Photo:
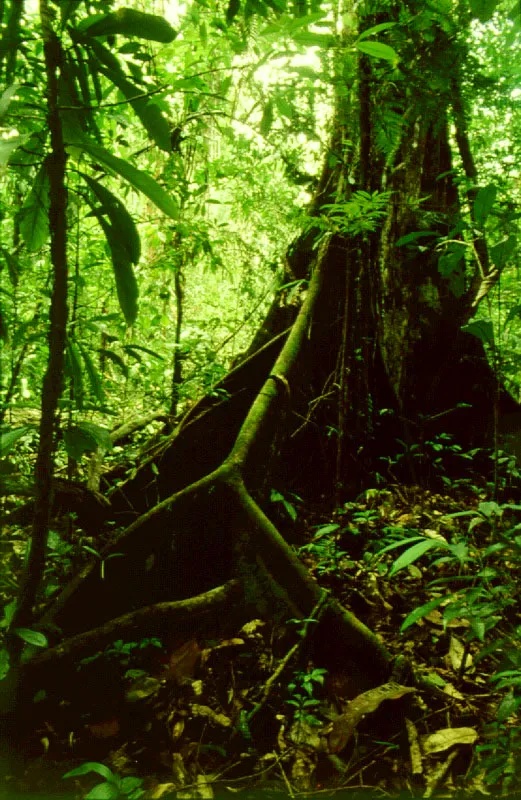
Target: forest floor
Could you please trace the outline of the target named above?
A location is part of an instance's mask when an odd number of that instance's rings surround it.
[[[297,552],[315,579],[379,636],[393,656],[401,656],[406,667],[398,679],[361,693],[355,676],[341,664],[326,667],[314,642],[315,621],[254,619],[213,639],[198,634],[167,647],[156,637],[133,642],[117,641],[79,664],[76,677],[59,695],[36,697],[34,724],[25,744],[24,776],[6,780],[0,787],[2,797],[147,798],[265,797],[359,798],[521,796],[521,728],[519,687],[521,683],[521,612],[518,600],[521,570],[521,508],[505,489],[501,503],[490,500],[485,488],[467,481],[453,481],[442,494],[415,486],[392,485],[366,492],[332,512],[300,505],[298,512],[288,500],[281,504]],[[17,542],[16,530],[3,531],[4,567],[14,578],[11,542]]]

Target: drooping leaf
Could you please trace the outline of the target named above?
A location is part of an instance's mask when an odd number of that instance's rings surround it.
[[[473,204],[473,213],[475,221],[478,225],[482,225],[486,220],[494,204],[498,189],[493,183],[479,189]]]
[[[480,20],[482,22],[486,22],[491,19],[498,5],[498,0],[470,0],[470,6],[473,16]]]
[[[489,344],[493,344],[494,338],[493,322],[489,320],[474,320],[461,327],[463,331],[471,334],[479,339],[484,343]]]
[[[119,175],[123,178],[136,190],[144,194],[161,210],[172,219],[176,220],[179,214],[177,202],[147,173],[137,169],[124,160],[113,155],[93,142],[85,139],[76,143],[70,142],[70,148],[74,150],[78,149],[87,153],[98,162],[103,163],[110,171]]]
[[[129,259],[133,264],[137,264],[139,260],[141,252],[141,247],[140,238],[134,222],[131,216],[122,202],[102,184],[84,173],[79,173],[103,205],[99,213],[108,215],[114,233],[127,253]]]
[[[9,453],[18,440],[24,437],[29,432],[33,430],[34,426],[30,425],[28,425],[8,431],[7,431],[0,434],[0,457],[3,458]]]
[[[49,234],[49,224],[48,213],[50,201],[49,194],[49,180],[45,163],[37,174],[32,187],[20,211],[20,232],[28,250],[32,252],[38,251],[47,241]]]
[[[359,51],[374,58],[386,60],[394,63],[399,60],[397,52],[390,46],[380,42],[368,41],[356,42],[355,45]]]
[[[82,32],[86,32],[91,36],[104,36],[118,34],[125,36],[135,36],[142,39],[163,43],[170,43],[175,39],[177,34],[175,30],[163,17],[129,8],[120,8],[118,10],[102,16],[97,15],[83,20],[80,27]]]
[[[121,242],[113,228],[100,213],[98,219],[106,237],[110,250],[116,285],[116,289],[119,303],[127,324],[132,325],[136,321],[138,310],[138,287],[131,261],[128,256],[124,243]]]

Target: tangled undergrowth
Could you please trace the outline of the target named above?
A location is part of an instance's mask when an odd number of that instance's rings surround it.
[[[316,580],[377,633],[395,657],[396,666],[389,683],[361,692],[357,677],[340,664],[325,664],[315,636],[319,616],[278,622],[256,618],[214,640],[195,632],[189,640],[164,642],[157,638],[114,642],[103,651],[83,660],[59,692],[35,697],[33,727],[26,742],[27,761],[23,777],[4,784],[14,798],[17,791],[68,793],[77,798],[203,798],[245,796],[333,797],[427,797],[515,796],[521,782],[521,728],[519,715],[521,675],[521,618],[517,593],[521,571],[521,507],[508,496],[501,503],[489,500],[484,489],[460,485],[441,495],[416,487],[390,486],[368,492],[331,513],[299,509],[296,550]],[[292,502],[283,500],[284,511],[294,518]]]

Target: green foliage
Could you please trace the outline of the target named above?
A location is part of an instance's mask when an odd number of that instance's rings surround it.
[[[322,222],[326,229],[346,235],[357,235],[375,231],[381,225],[387,214],[389,204],[392,192],[377,192],[355,191],[347,202],[327,204],[321,207],[325,214],[322,218]]]
[[[320,668],[314,668],[309,671],[296,671],[292,680],[287,687],[290,694],[290,699],[284,701],[295,708],[294,715],[295,722],[302,722],[313,726],[322,724],[321,720],[316,717],[313,710],[320,706],[320,700],[313,696],[317,686],[323,686],[327,670]]]
[[[103,782],[99,783],[85,795],[85,800],[115,800],[118,798],[128,798],[128,800],[137,800],[145,794],[145,790],[141,788],[143,783],[143,779],[130,776],[121,777],[114,773],[106,766],[97,762],[87,762],[64,774],[62,778],[80,777],[89,774],[93,772],[103,778]]]

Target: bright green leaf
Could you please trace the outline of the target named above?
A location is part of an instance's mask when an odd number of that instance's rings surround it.
[[[334,46],[336,42],[336,40],[334,36],[330,34],[319,33],[311,31],[299,31],[293,35],[291,39],[298,44],[308,47],[313,47],[330,48]]]
[[[135,190],[144,194],[161,210],[172,219],[177,220],[179,213],[177,202],[147,173],[137,169],[126,161],[113,155],[93,142],[85,139],[77,143],[68,143],[71,148],[86,152],[98,162],[103,163],[108,169],[124,178]]]
[[[493,322],[489,320],[474,320],[461,327],[463,332],[469,333],[481,340],[485,344],[493,344],[494,338]]]
[[[381,59],[393,62],[398,62],[398,55],[394,49],[388,45],[380,42],[366,41],[359,42],[355,45],[359,51],[374,58]]]
[[[13,632],[20,638],[24,641],[32,645],[39,647],[48,647],[48,641],[46,637],[43,633],[26,628],[16,628]]]
[[[445,597],[438,597],[415,609],[406,617],[400,628],[400,632],[403,632],[429,613],[447,601]]]
[[[34,426],[27,425],[0,434],[0,457],[3,458],[10,452],[16,442],[32,430]]]
[[[413,563],[430,550],[446,546],[446,543],[441,540],[435,539],[427,539],[416,544],[409,548],[397,558],[393,564],[389,574],[391,578],[400,570]]]
[[[357,43],[365,39],[370,36],[375,35],[380,32],[394,27],[398,23],[392,22],[385,22],[372,27],[364,31],[357,39]]]
[[[89,791],[85,796],[85,800],[114,800],[121,797],[121,793],[117,784],[107,782],[99,784]]]

